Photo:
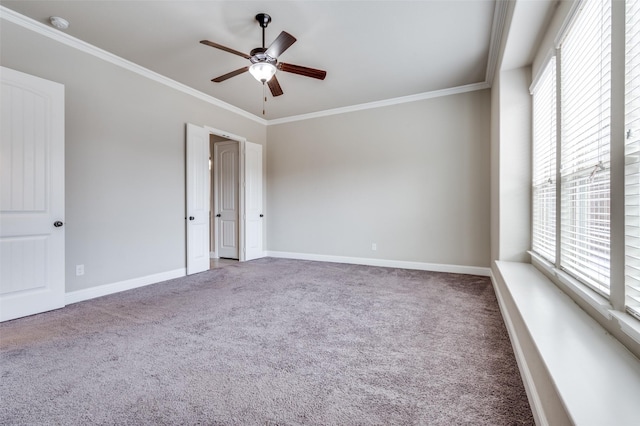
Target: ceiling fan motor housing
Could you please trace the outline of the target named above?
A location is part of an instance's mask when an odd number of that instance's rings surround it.
[[[250,61],[252,63],[260,63],[265,62],[270,63],[275,66],[277,59],[271,57],[265,53],[267,49],[262,47],[254,48],[250,53],[251,56]]]

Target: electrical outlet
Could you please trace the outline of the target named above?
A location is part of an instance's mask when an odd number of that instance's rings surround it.
[[[372,243],[371,248],[372,251],[376,251],[377,249],[377,245],[376,243]]]
[[[84,275],[84,265],[76,265],[76,276],[80,276]]]

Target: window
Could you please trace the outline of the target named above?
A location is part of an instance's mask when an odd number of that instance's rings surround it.
[[[551,263],[560,280],[578,287],[585,285],[609,299],[614,310],[627,312],[640,320],[640,1],[592,0],[578,0],[577,7],[559,36],[556,53],[541,71],[532,90],[533,117],[532,220],[532,252]],[[611,221],[612,206],[616,214],[624,209],[624,224],[621,214]],[[614,197],[615,207],[611,203],[611,193],[625,197]],[[561,182],[555,184],[556,175]],[[615,258],[611,261],[612,250]]]
[[[626,8],[625,102],[625,233],[625,274],[626,302],[627,310],[640,319],[640,1],[626,1]]]
[[[532,249],[550,262],[555,263],[556,251],[556,128],[556,62],[554,56],[544,69],[536,88],[532,91],[533,99],[533,171],[532,206],[533,210],[532,219],[533,223],[532,242]]]
[[[609,294],[610,276],[610,164],[611,78],[611,0],[592,0],[586,1],[561,46],[561,212],[561,234],[560,267],[567,272],[601,293]]]

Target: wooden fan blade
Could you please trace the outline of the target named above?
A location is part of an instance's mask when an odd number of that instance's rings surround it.
[[[277,68],[282,71],[289,72],[301,75],[308,77],[324,80],[326,76],[326,71],[307,67],[296,65],[284,63],[277,63]]]
[[[250,59],[250,56],[244,53],[238,51],[219,44],[207,40],[203,40],[199,42],[201,43],[218,49],[228,52],[242,57],[246,59]]]
[[[296,42],[296,38],[288,33],[283,30],[279,35],[268,48],[264,53],[274,59],[276,59],[286,50],[294,43]]]
[[[230,78],[238,75],[248,71],[249,67],[250,66],[246,66],[246,67],[241,68],[223,75],[213,79],[210,81],[218,83],[222,82]]]
[[[275,75],[274,75],[267,83],[272,94],[272,96],[276,97],[281,95],[284,93],[283,92],[279,83]]]

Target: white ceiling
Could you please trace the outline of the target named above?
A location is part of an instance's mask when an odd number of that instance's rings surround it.
[[[193,1],[186,0],[140,1],[115,0],[101,1],[2,1],[2,5],[49,26],[49,16],[61,16],[72,23],[66,33],[253,114],[269,120],[402,97],[485,82],[491,53],[495,0],[353,1]],[[246,53],[261,45],[261,30],[254,17],[259,11],[272,15],[272,22],[267,29],[266,44],[270,44],[282,30],[295,36],[298,41],[279,57],[279,61],[327,70],[327,78],[323,81],[279,71],[277,75],[285,95],[273,99],[267,89],[266,116],[262,115],[262,86],[248,72],[221,83],[212,83],[210,79],[250,64],[247,59],[198,43],[204,38]]]

